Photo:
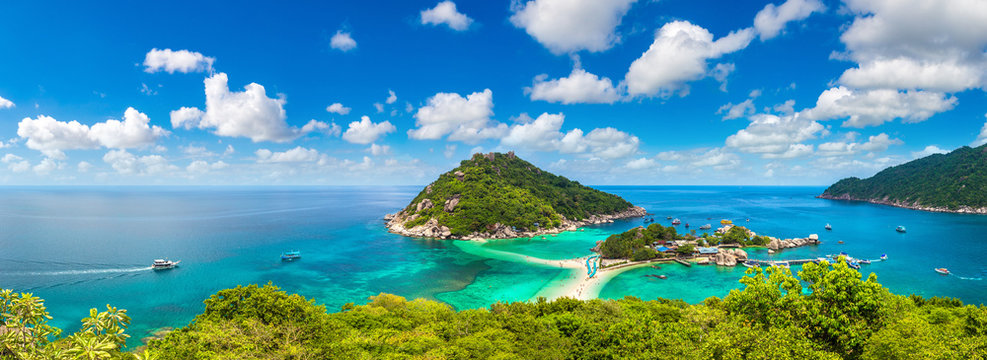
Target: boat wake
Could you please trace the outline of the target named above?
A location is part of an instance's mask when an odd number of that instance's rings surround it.
[[[106,274],[115,273],[128,273],[146,271],[150,271],[152,267],[146,266],[141,267],[119,268],[97,269],[73,270],[32,271],[8,272],[2,273],[5,275],[30,276],[58,276],[81,275]]]
[[[951,274],[955,277],[962,280],[966,280],[979,281],[983,280],[983,278],[977,277],[978,278],[959,276],[960,275]]]

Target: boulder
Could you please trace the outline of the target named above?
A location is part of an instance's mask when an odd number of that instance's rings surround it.
[[[748,254],[744,251],[740,249],[736,249],[733,251],[733,255],[740,261],[747,260],[748,256]]]
[[[426,194],[431,194],[432,190],[432,186],[431,184],[425,187],[427,188],[426,189],[425,188]]]
[[[451,198],[447,200],[446,201],[444,205],[444,210],[447,212],[453,212],[456,206],[458,205],[460,196],[458,195],[459,194],[455,195]]]
[[[417,205],[416,212],[420,212],[423,210],[429,209],[433,207],[433,204],[431,200],[427,198],[423,200]]]
[[[464,173],[461,171],[457,171],[453,174],[455,175],[457,180],[460,181],[464,181],[465,173]]]
[[[772,239],[768,244],[768,248],[771,250],[777,250],[779,249],[781,245],[781,241],[780,241],[777,239]]]
[[[808,240],[817,241],[819,240],[819,236],[816,234],[811,234],[810,236],[809,234]]]

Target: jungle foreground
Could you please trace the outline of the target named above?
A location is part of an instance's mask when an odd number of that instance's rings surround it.
[[[677,300],[643,301],[633,297],[616,300],[539,299],[529,302],[497,303],[483,309],[456,311],[446,304],[422,299],[410,301],[396,295],[380,294],[365,305],[344,305],[340,311],[329,313],[325,307],[298,295],[290,295],[273,285],[251,285],[222,290],[205,300],[205,310],[186,326],[167,333],[130,352],[123,350],[129,318],[124,310],[108,306],[104,313],[93,309],[77,333],[64,337],[47,323],[50,318],[41,299],[3,289],[0,310],[4,326],[0,327],[0,359],[451,359],[468,358],[499,359],[983,359],[987,358],[987,309],[952,299],[894,295],[878,283],[874,274],[865,278],[842,262],[804,265],[795,277],[788,268],[751,268],[741,280],[743,289],[693,305]]]

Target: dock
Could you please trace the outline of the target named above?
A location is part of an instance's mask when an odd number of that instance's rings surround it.
[[[817,262],[818,260],[816,257],[811,259],[804,259],[782,260],[767,260],[749,259],[746,261],[754,262],[760,265],[765,265],[770,266],[778,262],[787,262],[791,265],[798,265]]]
[[[682,259],[675,258],[674,261],[687,267],[691,267],[692,264],[690,262],[682,260]]]

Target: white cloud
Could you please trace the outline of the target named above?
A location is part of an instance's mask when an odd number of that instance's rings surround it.
[[[228,144],[226,150],[224,151],[223,156],[227,156],[231,155],[235,153],[235,148],[231,145]]]
[[[171,121],[174,128],[187,128],[211,129],[213,133],[220,136],[249,138],[254,142],[268,141],[277,142],[289,142],[308,132],[319,129],[318,126],[301,129],[289,126],[286,121],[286,114],[283,106],[285,102],[284,98],[267,98],[264,86],[254,83],[247,84],[242,92],[231,92],[228,85],[228,76],[224,73],[219,73],[205,79],[206,111],[185,107],[171,112]]]
[[[447,135],[449,141],[462,141],[468,143],[476,143],[483,139],[498,138],[504,135],[508,127],[492,120],[493,111],[492,90],[486,89],[482,92],[476,92],[463,97],[455,93],[438,93],[427,100],[427,104],[418,109],[415,115],[417,128],[409,130],[408,134],[410,138],[421,140],[430,139],[439,139]]]
[[[616,28],[635,0],[533,0],[523,4],[516,2],[512,5],[513,14],[509,19],[516,27],[523,28],[532,37],[555,54],[559,54],[584,50],[599,52],[607,50],[619,41],[619,37],[616,33]]]
[[[540,75],[534,79],[533,87],[526,87],[525,92],[530,94],[531,100],[541,100],[566,104],[579,103],[605,103],[610,104],[620,99],[620,95],[610,79],[605,77],[601,78],[596,75],[575,67],[570,76],[546,81],[547,75]]]
[[[757,13],[754,20],[754,26],[759,34],[762,41],[775,37],[782,31],[787,23],[793,21],[799,21],[808,18],[813,12],[821,12],[825,10],[825,6],[818,0],[788,0],[778,6],[771,4],[766,5],[762,10]]]
[[[254,152],[258,160],[256,161],[263,163],[287,163],[310,162],[317,162],[325,156],[314,149],[306,148],[299,146],[283,152],[273,152],[267,149],[260,149]]]
[[[727,103],[718,109],[717,114],[723,114],[723,120],[735,119],[748,116],[754,114],[756,110],[753,104],[753,99],[750,98],[738,104]]]
[[[780,116],[768,114],[757,114],[750,117],[751,122],[747,127],[728,137],[725,142],[728,147],[735,148],[742,152],[760,154],[765,158],[780,157],[793,157],[806,155],[806,149],[811,153],[811,148],[807,148],[798,143],[806,140],[813,139],[820,133],[825,131],[824,127],[817,122],[801,118],[798,114],[786,116]]]
[[[346,107],[340,103],[333,103],[326,108],[326,111],[330,113],[335,113],[341,115],[346,115],[350,113],[351,109],[352,108]]]
[[[57,169],[63,168],[62,164],[50,158],[46,157],[43,160],[33,167],[34,172],[39,175],[46,175]]]
[[[391,152],[390,146],[386,145],[378,145],[375,143],[370,146],[367,150],[369,152],[374,156],[389,155]]]
[[[121,149],[142,147],[152,145],[160,137],[167,136],[169,132],[157,126],[149,126],[149,117],[133,108],[128,108],[125,112],[123,121],[112,119],[89,126],[82,124],[77,121],[65,122],[58,121],[51,117],[40,115],[36,119],[24,118],[18,124],[17,135],[26,140],[27,147],[42,152],[45,156],[55,159],[61,159],[65,157],[64,150],[85,149],[95,149],[101,147]]]
[[[6,109],[15,107],[15,104],[11,101],[2,97],[0,97],[0,109]]]
[[[698,168],[711,167],[717,170],[733,169],[739,167],[741,163],[740,157],[733,153],[726,151],[722,148],[704,148],[684,151],[667,151],[658,153],[654,158],[664,161],[678,163],[674,165],[667,165],[661,169],[665,172],[678,172],[692,170],[698,170]]]
[[[949,152],[949,151],[940,148],[934,145],[929,145],[922,150],[911,153],[912,158],[918,159],[919,158],[923,158],[930,155],[935,154],[945,154]]]
[[[333,137],[340,136],[341,132],[341,127],[334,123],[329,123],[317,121],[312,119],[301,128],[301,133],[309,133],[317,131]]]
[[[708,75],[712,77],[721,84],[719,89],[724,92],[727,92],[727,79],[730,73],[732,73],[736,68],[735,64],[731,63],[721,63],[714,66],[714,68],[710,70]]]
[[[707,75],[707,61],[745,48],[754,37],[754,31],[749,28],[736,31],[714,41],[713,36],[708,30],[685,21],[675,21],[666,24],[656,32],[655,39],[647,51],[632,63],[624,78],[630,95],[639,95],[669,97],[676,92],[686,93],[688,89],[686,82],[700,79]]]
[[[360,121],[355,121],[350,123],[346,131],[342,134],[342,138],[350,143],[363,144],[368,144],[374,142],[379,138],[388,133],[396,131],[396,128],[389,121],[385,121],[378,123],[373,123],[368,116],[362,116]]]
[[[186,167],[186,171],[193,174],[204,174],[209,172],[213,170],[219,170],[227,168],[230,165],[222,161],[217,161],[212,163],[202,160],[196,160],[191,163]]]
[[[30,163],[19,156],[12,154],[5,154],[4,157],[0,158],[0,162],[7,164],[8,168],[13,172],[18,173],[27,171],[31,168]]]
[[[330,44],[331,48],[339,50],[345,52],[347,52],[357,47],[357,42],[352,38],[350,33],[339,30],[331,37]]]
[[[824,91],[818,98],[815,107],[803,110],[800,114],[809,120],[847,119],[842,126],[860,128],[879,125],[897,118],[907,123],[921,122],[938,113],[951,110],[957,102],[956,98],[942,93],[923,91],[901,91],[890,89],[864,90],[853,90],[842,86]]]
[[[87,172],[93,168],[92,164],[86,161],[80,161],[77,165],[77,169],[80,173],[84,173]]]
[[[392,104],[396,102],[397,101],[397,97],[395,92],[391,90],[387,90],[389,95],[385,101],[386,104]]]
[[[985,122],[985,123],[976,139],[971,145],[975,147],[987,144],[987,122]],[[985,117],[987,117],[987,114],[985,114]]]
[[[634,159],[626,163],[625,167],[629,169],[635,170],[639,170],[650,169],[654,168],[658,165],[653,159],[647,158],[643,158]]]
[[[161,71],[165,71],[169,73],[179,72],[186,73],[208,71],[212,72],[215,58],[205,56],[198,52],[193,52],[186,50],[173,51],[170,49],[161,50],[154,48],[146,54],[144,62],[145,72],[150,73]]]
[[[155,155],[137,156],[125,150],[111,150],[104,155],[103,161],[107,163],[120,174],[129,175],[153,175],[166,174],[178,170],[178,167],[170,164],[167,159],[159,155]]]
[[[451,159],[455,154],[456,148],[457,150],[457,145],[455,144],[447,144],[444,149],[443,154],[447,159]]]
[[[541,151],[557,151],[563,153],[582,154],[589,157],[611,159],[627,157],[636,153],[640,142],[637,137],[610,127],[595,129],[584,135],[582,130],[577,128],[563,134],[560,130],[565,118],[563,114],[554,114],[544,113],[537,118],[530,122],[512,125],[506,136],[501,139],[501,145],[509,147],[515,147]]]
[[[473,19],[458,11],[454,2],[446,0],[438,3],[434,8],[423,10],[420,13],[421,24],[426,25],[433,25],[437,26],[442,24],[446,24],[452,29],[458,31],[463,31],[468,29],[473,22]]]
[[[846,0],[846,9],[856,17],[840,38],[846,46],[847,52],[844,56],[856,62],[858,67],[847,70],[840,79],[841,83],[858,88],[920,89],[943,92],[954,92],[974,88],[987,88],[987,58],[984,53],[987,42],[987,2],[973,0]]]
[[[822,143],[818,146],[819,154],[823,156],[840,156],[851,155],[863,152],[869,152],[876,153],[886,151],[892,145],[898,145],[904,143],[898,139],[892,139],[885,132],[874,136],[869,136],[867,142],[859,143],[843,141]],[[850,133],[847,139],[851,139],[857,135],[854,133]]]

